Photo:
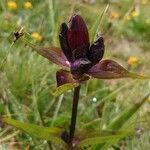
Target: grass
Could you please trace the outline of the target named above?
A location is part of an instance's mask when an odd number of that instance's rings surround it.
[[[72,12],[80,12],[83,17],[86,21],[90,30],[96,19],[99,17],[106,6],[106,3],[98,0],[92,4],[66,0],[62,1],[56,0],[45,0],[31,1],[34,8],[30,9],[23,8],[24,0],[16,1],[18,7],[16,10],[12,10],[7,7],[7,1],[2,0],[0,4],[0,62],[1,66],[0,71],[0,113],[5,116],[11,116],[11,117],[24,122],[40,125],[65,128],[67,131],[69,127],[72,99],[72,90],[65,93],[60,97],[54,97],[52,93],[55,88],[55,73],[58,69],[57,67],[31,50],[25,43],[18,41],[12,47],[10,41],[12,40],[10,35],[20,27],[24,26],[26,30],[31,36],[34,31],[43,37],[41,41],[30,38],[32,43],[39,45],[59,46],[58,39],[59,26],[62,22],[67,21]],[[150,7],[149,2],[144,5],[140,3],[135,4],[130,0],[121,2],[118,0],[109,4],[109,9],[104,15],[98,33],[104,35],[106,48],[105,58],[112,58],[116,60],[131,71],[142,73],[150,76],[149,66],[150,64],[149,58],[150,54],[149,50],[150,48],[150,31],[148,30],[150,26],[150,19],[148,14]],[[89,131],[104,129],[118,116],[125,110],[139,101],[149,92],[150,86],[149,80],[144,81],[127,79],[117,80],[102,80],[92,79],[86,84],[82,85],[79,107],[77,126],[77,135],[82,128]],[[140,134],[132,137],[127,137],[120,141],[112,145],[110,149],[116,149],[120,148],[130,150],[144,150],[150,147],[149,125],[150,121],[149,102],[146,102],[129,120],[124,123],[122,128],[128,130],[135,129]],[[0,138],[0,149],[4,150],[17,148],[18,149],[48,149],[48,145],[46,141],[38,139],[22,132],[18,132],[18,130],[6,125],[1,127]],[[130,56],[138,57],[139,63],[131,65],[128,65],[127,61]],[[127,15],[132,15],[134,9],[139,11],[139,15],[129,19],[125,19]],[[113,12],[117,12],[119,17],[111,16]],[[99,149],[97,145],[88,149]],[[80,133],[79,137],[84,137],[84,133]],[[108,147],[103,148],[108,150]]]

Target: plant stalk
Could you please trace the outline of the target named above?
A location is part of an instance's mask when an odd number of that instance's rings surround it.
[[[71,123],[70,127],[69,142],[69,148],[72,149],[72,141],[74,136],[76,124],[77,114],[78,105],[80,90],[80,86],[79,86],[75,88],[74,89],[73,101],[72,110]]]

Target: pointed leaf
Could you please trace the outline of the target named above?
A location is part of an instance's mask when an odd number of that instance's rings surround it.
[[[90,128],[86,129],[80,129],[76,134],[77,137],[80,137],[80,141],[90,137],[94,138],[92,137],[99,137],[108,136],[122,134],[128,134],[130,133],[135,134],[135,130],[133,129],[121,129],[117,130],[109,129],[103,130],[105,129],[99,130],[99,128],[95,128],[95,130],[93,130],[93,128],[88,129]]]
[[[139,109],[147,99],[150,95],[149,93],[148,95],[144,97],[141,101],[137,103],[132,106],[131,106],[123,111],[120,115],[115,118],[108,126],[109,129],[119,129],[133,116]]]
[[[49,140],[57,144],[61,144],[62,146],[66,146],[66,145],[63,140],[62,140],[58,137],[61,135],[62,131],[63,130],[59,128],[49,127],[51,128],[47,127],[37,126],[37,125],[25,123],[9,118],[3,118],[3,120],[2,118],[3,122],[14,127],[16,127],[16,128],[21,130],[31,135],[32,136],[34,136],[41,139],[48,140]]]
[[[117,141],[127,136],[133,135],[135,133],[130,131],[129,132],[119,133],[118,133],[114,135],[100,136],[98,137],[88,138],[84,140],[80,141],[78,146],[81,147],[87,146],[88,145],[92,145],[106,143]]]
[[[88,74],[95,78],[104,79],[110,79],[125,78],[141,79],[150,79],[150,77],[147,77],[140,75],[128,72],[128,71],[116,62],[112,60],[108,60],[110,59],[107,60],[103,60],[101,61],[90,69],[88,72]]]
[[[38,53],[39,54],[46,58],[50,61],[58,65],[59,66],[65,67],[68,68],[70,67],[70,64],[66,57],[61,50],[62,49],[60,49],[56,47],[42,47],[32,46],[32,49]]]
[[[128,122],[128,121],[139,109],[149,96],[150,94],[146,95],[148,96],[144,96],[146,97],[144,98],[138,103],[132,106],[131,106],[123,111],[120,115],[119,115],[109,124],[107,128],[111,130],[120,130],[120,128],[122,128],[125,123]],[[112,140],[111,142],[103,144],[98,145],[99,150],[101,147],[102,149],[102,147],[106,149],[107,146],[107,148],[114,144],[114,143]]]
[[[78,83],[69,83],[65,84],[61,86],[57,87],[53,94],[53,95],[57,97],[58,96],[66,92],[67,91],[72,89],[78,86],[80,84]]]

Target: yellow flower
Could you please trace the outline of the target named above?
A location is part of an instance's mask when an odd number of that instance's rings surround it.
[[[134,11],[131,12],[132,17],[136,17],[139,16],[139,11],[134,10]]]
[[[17,3],[13,1],[8,1],[7,4],[8,8],[14,10],[18,9],[17,8]]]
[[[124,18],[125,21],[127,21],[131,20],[131,16],[130,15],[126,15]]]
[[[150,95],[146,100],[146,101],[150,103]]]
[[[132,56],[130,58],[129,56],[128,63],[130,65],[134,65],[138,63],[139,61],[140,60],[136,57]]]
[[[24,8],[27,9],[32,9],[32,7],[33,7],[31,2],[27,1],[29,2],[25,2],[24,4]]]
[[[148,2],[148,0],[141,0],[141,4],[144,5],[146,5]]]
[[[120,17],[119,13],[115,12],[111,12],[110,14],[110,18],[115,19],[119,18]]]
[[[146,19],[146,23],[149,24],[150,24],[150,19]]]
[[[33,39],[40,42],[43,38],[39,33],[35,32],[34,31],[31,35]]]

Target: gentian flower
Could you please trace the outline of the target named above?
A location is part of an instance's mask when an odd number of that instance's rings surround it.
[[[61,49],[57,48],[36,48],[35,50],[40,54],[48,59],[54,63],[62,67],[62,69],[58,71],[57,70],[56,76],[57,82],[57,86],[60,86],[67,83],[82,83],[82,82],[87,80],[91,77],[102,79],[114,79],[127,77],[134,78],[147,78],[143,76],[142,76],[132,73],[129,72],[116,62],[112,60],[107,59],[105,60],[101,60],[103,57],[105,48],[104,44],[104,40],[103,37],[99,37],[95,42],[90,45],[88,29],[84,21],[80,15],[76,14],[74,14],[70,19],[68,23],[69,24],[63,23],[62,22],[60,29],[59,38]]]

